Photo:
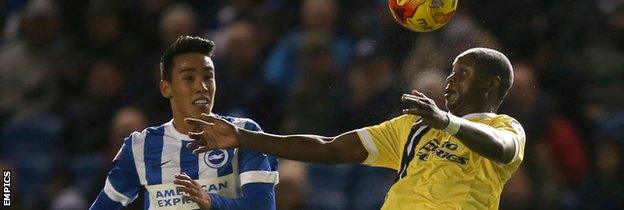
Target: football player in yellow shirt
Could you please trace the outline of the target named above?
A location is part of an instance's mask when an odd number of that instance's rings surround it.
[[[403,115],[377,125],[350,131],[335,137],[328,137],[313,135],[276,135],[250,131],[238,128],[223,120],[207,115],[200,119],[186,119],[187,123],[195,125],[198,132],[192,132],[188,135],[197,140],[191,146],[197,153],[217,148],[247,147],[261,152],[299,161],[334,164],[341,163],[362,163],[367,165],[390,168],[397,171],[397,177],[387,196],[382,209],[498,209],[501,192],[505,184],[520,165],[524,155],[525,135],[522,126],[514,119],[506,115],[496,113],[512,84],[513,78],[513,71],[511,63],[505,55],[495,50],[484,48],[472,48],[458,55],[454,61],[452,72],[448,77],[445,92],[446,105],[450,113],[444,112],[428,97],[416,90],[402,96],[401,100],[409,104],[411,108],[403,110]]]

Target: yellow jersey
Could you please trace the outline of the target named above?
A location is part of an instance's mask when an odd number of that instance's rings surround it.
[[[398,172],[395,182],[388,193],[382,209],[404,209],[408,210],[421,209],[476,209],[481,210],[486,209],[493,210],[498,209],[500,197],[503,187],[522,162],[524,154],[525,136],[522,126],[512,117],[490,113],[476,113],[463,116],[467,120],[485,124],[502,131],[513,139],[516,145],[516,151],[513,159],[508,163],[500,163],[486,158],[464,146],[461,141],[442,130],[431,128],[419,121],[420,117],[412,115],[403,115],[377,125],[363,128],[356,131],[362,143],[369,153],[363,164],[373,166],[390,168]]]

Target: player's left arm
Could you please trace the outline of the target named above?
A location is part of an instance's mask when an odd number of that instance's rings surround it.
[[[249,209],[272,210],[276,209],[275,200],[275,195],[274,186],[278,183],[277,160],[275,157],[244,148],[239,148],[239,174],[242,196],[235,199],[223,197],[216,194],[204,193],[196,192],[201,189],[197,183],[190,188],[186,187],[180,190],[190,192],[188,198],[194,201],[208,204],[206,209]],[[250,120],[245,124],[245,130],[257,131],[261,131],[260,127],[254,122]],[[194,182],[187,175],[175,176],[182,178],[173,182],[175,183],[181,183],[180,181],[186,179],[188,184]]]
[[[439,109],[432,100],[428,98],[423,94],[414,90],[411,94],[404,94],[402,100],[416,106],[415,108],[402,110],[406,114],[413,114],[421,116],[424,122],[434,128],[441,129],[454,136],[470,149],[491,160],[503,163],[510,163],[514,158],[519,145],[517,145],[518,132],[522,132],[508,126],[506,127],[502,126],[496,127],[480,123],[472,122],[445,112]]]
[[[509,163],[513,161],[519,149],[519,134],[513,128],[498,124],[494,126],[473,122],[460,118],[449,113],[449,123],[453,124],[459,128],[457,132],[454,136],[470,149],[491,160],[501,163]]]

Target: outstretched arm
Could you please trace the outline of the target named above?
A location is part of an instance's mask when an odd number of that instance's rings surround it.
[[[404,114],[412,114],[421,116],[424,122],[434,128],[438,129],[442,129],[454,136],[470,149],[491,160],[503,163],[508,163],[513,159],[517,146],[510,132],[497,129],[491,126],[466,120],[440,110],[434,102],[423,94],[417,91],[412,91],[412,94],[404,94],[402,100],[411,104],[414,108],[404,110]]]
[[[246,147],[260,152],[284,158],[301,161],[310,162],[331,164],[346,163],[361,163],[366,159],[368,152],[362,144],[357,134],[353,131],[345,133],[336,137],[328,137],[313,135],[277,135],[251,131],[237,128],[232,124],[215,116],[204,115],[202,119],[187,118],[186,122],[195,126],[197,132],[190,132],[189,136],[198,141],[195,141],[187,146],[194,149],[194,153],[199,153],[218,148]]]
[[[357,134],[353,131],[348,132],[335,137],[328,137],[313,135],[288,135],[284,136],[261,133],[243,130],[240,136],[240,142],[241,146],[250,148],[264,153],[273,154],[277,156],[289,159],[301,161],[330,164],[351,163],[362,163],[366,158],[368,153],[362,144]]]

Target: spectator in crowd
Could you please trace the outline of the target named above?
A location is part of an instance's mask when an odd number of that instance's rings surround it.
[[[340,11],[336,1],[330,0],[304,0],[301,7],[300,26],[288,33],[278,42],[268,58],[264,71],[265,80],[271,85],[277,86],[287,94],[289,88],[291,88],[303,73],[302,68],[302,61],[298,59],[299,49],[306,44],[306,40],[321,36],[326,37],[328,44],[327,52],[334,60],[337,70],[344,70],[347,66],[352,56],[352,41],[338,33],[338,20]]]
[[[7,117],[3,119],[16,119],[36,116],[43,113],[55,111],[56,106],[60,99],[60,82],[63,70],[73,66],[65,66],[64,58],[70,55],[68,49],[63,40],[61,32],[60,14],[53,2],[48,0],[32,0],[25,8],[21,18],[20,27],[22,33],[21,37],[4,44],[0,48],[0,86],[0,116]]]
[[[597,141],[598,141],[595,153],[595,160],[592,172],[582,187],[582,191],[583,202],[582,209],[620,209],[624,208],[624,183],[621,182],[623,173],[622,147],[622,143],[608,135],[603,136],[597,136]]]
[[[228,25],[217,37],[217,43],[223,43],[223,50],[218,53],[215,57],[217,68],[222,69],[219,75],[220,81],[217,85],[219,90],[216,97],[220,100],[214,109],[221,110],[234,116],[251,116],[251,111],[255,108],[254,104],[263,99],[257,97],[262,86],[261,75],[260,60],[263,43],[255,38],[255,34],[259,31],[253,22],[246,20],[241,20]],[[237,94],[240,97],[230,97]]]

